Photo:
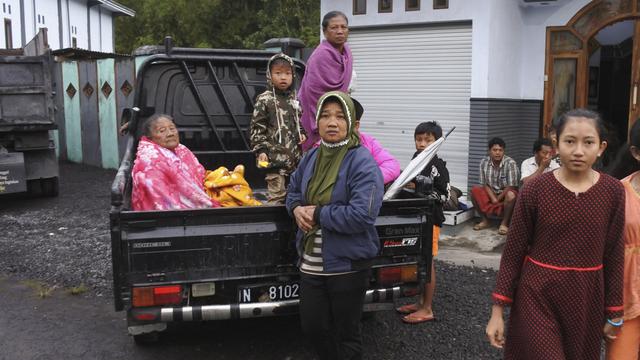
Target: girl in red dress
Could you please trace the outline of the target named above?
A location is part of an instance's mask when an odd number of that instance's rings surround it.
[[[524,185],[519,195],[501,262],[493,297],[492,313],[486,331],[490,343],[497,348],[504,348],[505,359],[599,360],[603,336],[615,338],[623,313],[622,301],[624,244],[622,237],[625,209],[624,188],[615,178],[593,171],[592,166],[606,148],[603,124],[598,114],[588,110],[577,109],[568,112],[561,117],[557,125],[558,151],[563,166],[557,170],[542,175]],[[505,340],[503,313],[504,306],[511,306],[510,318]]]

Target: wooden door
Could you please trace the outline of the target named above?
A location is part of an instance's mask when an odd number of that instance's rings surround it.
[[[543,120],[542,133],[546,135],[553,121],[566,110],[578,107],[586,107],[588,103],[588,84],[589,72],[588,63],[590,55],[598,48],[593,40],[594,36],[605,27],[620,21],[640,18],[640,0],[592,0],[580,10],[563,26],[547,27]],[[630,126],[640,115],[640,31],[636,22],[634,41],[634,58],[631,81],[629,120]]]
[[[588,60],[589,48],[574,30],[563,27],[548,27],[547,32],[547,56],[545,78],[544,122],[542,132],[546,136],[554,120],[568,110],[579,107],[585,107],[587,103]]]

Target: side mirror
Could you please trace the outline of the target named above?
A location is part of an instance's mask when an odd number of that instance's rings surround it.
[[[132,123],[140,109],[136,107],[131,108],[124,108],[120,120],[120,124],[119,131],[121,135],[125,135],[132,130],[130,127]]]

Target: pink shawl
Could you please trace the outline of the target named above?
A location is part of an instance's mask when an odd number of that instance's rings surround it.
[[[385,185],[394,181],[399,175],[401,173],[400,164],[375,138],[362,132],[359,132],[360,138],[360,145],[369,150],[377,164],[383,176],[383,181]],[[312,147],[320,147],[320,141],[319,141]]]
[[[337,90],[347,92],[351,81],[353,61],[351,51],[348,45],[344,43],[344,51],[341,53],[329,43],[324,39],[314,51],[307,62],[304,76],[299,91],[299,100],[303,109],[301,120],[303,126],[307,133],[307,140],[303,145],[303,150],[306,151],[312,147],[320,138],[318,134],[316,122],[316,109],[318,100],[325,92]]]
[[[205,174],[205,170],[192,152],[188,148],[181,144],[172,151],[157,144],[143,136],[138,144],[137,153],[132,172],[133,183],[132,196],[132,208],[137,211],[152,210],[166,210],[216,207],[220,205],[216,202],[211,200],[204,190],[203,182]]]

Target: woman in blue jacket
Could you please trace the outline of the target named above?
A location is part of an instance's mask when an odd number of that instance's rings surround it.
[[[362,359],[362,348],[360,321],[365,293],[368,286],[371,261],[379,252],[379,241],[374,224],[381,205],[383,193],[383,178],[378,166],[368,150],[359,146],[359,135],[355,129],[354,106],[350,97],[344,93],[335,91],[326,93],[319,99],[316,119],[322,144],[307,153],[291,177],[286,204],[288,210],[298,224],[297,243],[301,281],[300,313],[302,329],[310,339],[322,359]]]

